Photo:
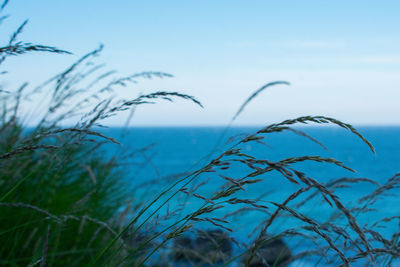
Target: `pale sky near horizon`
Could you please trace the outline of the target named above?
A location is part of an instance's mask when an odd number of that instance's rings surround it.
[[[290,82],[291,86],[277,86],[264,92],[251,102],[237,120],[236,125],[261,125],[303,115],[325,115],[358,125],[400,125],[400,1],[281,1],[149,1],[39,0],[35,1],[11,0],[4,13],[11,17],[0,26],[3,44],[7,42],[10,35],[26,18],[30,20],[20,40],[50,45],[73,52],[73,55],[36,54],[10,58],[2,66],[10,72],[2,78],[2,84],[11,88],[16,87],[26,80],[36,85],[65,68],[80,56],[103,43],[105,48],[99,61],[107,63],[107,69],[117,69],[122,75],[151,70],[172,73],[176,78],[146,81],[119,91],[123,97],[135,97],[138,93],[159,90],[179,91],[195,96],[205,105],[204,110],[180,100],[175,103],[162,103],[139,107],[132,122],[133,125],[225,125],[248,96],[264,84],[278,79]],[[124,116],[111,118],[108,125],[121,125],[124,121]]]

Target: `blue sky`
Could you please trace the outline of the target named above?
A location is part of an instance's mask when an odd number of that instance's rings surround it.
[[[12,0],[5,13],[12,15],[0,28],[0,33],[5,41],[11,33],[27,17],[29,22],[22,36],[23,40],[51,45],[71,51],[75,55],[32,55],[12,58],[4,65],[10,72],[3,82],[12,87],[26,80],[36,84],[63,69],[83,54],[95,48],[102,42],[106,47],[100,60],[106,63],[109,69],[116,69],[123,75],[147,70],[162,71],[174,74],[176,78],[146,81],[120,92],[123,97],[135,97],[140,92],[150,92],[156,90],[180,91],[197,97],[205,106],[204,110],[178,100],[176,104],[164,103],[139,108],[133,121],[133,125],[225,125],[245,99],[255,90],[264,84],[275,80],[287,80],[293,85],[276,87],[264,92],[250,104],[237,120],[237,125],[260,125],[302,115],[327,115],[359,125],[400,125],[400,87],[400,32],[399,1],[167,1],[60,1],[40,0],[34,1]],[[108,121],[111,126],[123,124],[124,115]]]

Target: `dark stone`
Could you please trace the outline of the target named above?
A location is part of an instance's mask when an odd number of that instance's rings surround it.
[[[291,252],[289,248],[281,238],[275,238],[271,239],[271,237],[267,237],[265,243],[260,246],[260,247],[256,249],[254,256],[250,262],[249,267],[253,267],[276,266],[286,266],[291,257]],[[244,258],[244,262],[247,262],[250,255],[249,256],[249,252]]]
[[[149,233],[137,232],[134,234],[130,234],[129,232],[125,232],[122,237],[126,244],[130,246],[130,247],[134,247],[136,248],[143,245],[143,243],[151,237],[151,234]],[[151,241],[150,243],[140,249],[140,251],[145,251],[155,244],[152,243]]]
[[[179,237],[174,240],[173,251],[172,253],[173,255],[174,260],[178,261],[191,260],[193,257],[192,253],[193,247],[193,240],[189,237]]]
[[[213,263],[222,262],[230,257],[232,253],[232,242],[230,238],[227,233],[221,230],[207,230],[209,231],[199,232],[195,241],[194,247],[196,251],[209,260]]]
[[[209,230],[205,231],[198,231],[197,235],[195,240],[187,236],[183,237],[176,238],[172,250],[172,256],[175,261],[185,261],[191,263],[210,265],[222,262],[230,257],[232,253],[232,244],[231,239],[226,232],[219,230]]]

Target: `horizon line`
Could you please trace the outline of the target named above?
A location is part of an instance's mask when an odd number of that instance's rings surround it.
[[[265,127],[272,124],[261,125],[263,124],[245,125],[230,125],[232,126],[222,124],[218,125],[205,125],[201,124],[197,125],[184,125],[182,124],[176,125],[156,124],[152,125],[142,124],[137,125],[131,125],[127,126],[121,125],[104,125],[101,127],[95,127],[98,128],[133,128],[137,127],[144,128],[188,128],[227,128],[225,127],[234,128],[260,128]],[[377,127],[400,127],[400,124],[350,124],[353,126],[358,128]],[[334,124],[298,124],[291,127],[309,127],[307,128],[314,127],[341,127]]]

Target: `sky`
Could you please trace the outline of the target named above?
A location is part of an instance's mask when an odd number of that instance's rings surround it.
[[[11,0],[4,13],[11,15],[0,27],[0,32],[5,44],[11,33],[26,19],[30,19],[20,40],[55,46],[70,51],[74,55],[34,54],[10,58],[3,65],[10,72],[2,78],[2,84],[10,88],[16,88],[26,80],[33,85],[39,84],[51,76],[63,70],[81,56],[104,43],[105,47],[99,60],[105,63],[108,70],[117,70],[122,76],[144,71],[161,71],[173,74],[175,78],[145,80],[119,91],[120,97],[133,98],[139,94],[160,90],[181,92],[194,96],[204,104],[204,109],[182,100],[171,103],[161,102],[155,105],[139,106],[131,125],[191,126],[226,125],[244,101],[256,90],[266,83],[278,80],[290,81],[290,86],[283,85],[272,87],[262,93],[250,103],[236,121],[234,125],[262,125],[304,115],[325,115],[357,125],[400,125],[400,30],[399,1],[268,1],[264,0],[238,1],[150,1],[38,0],[34,1]],[[123,125],[127,114],[107,120],[107,125]]]

